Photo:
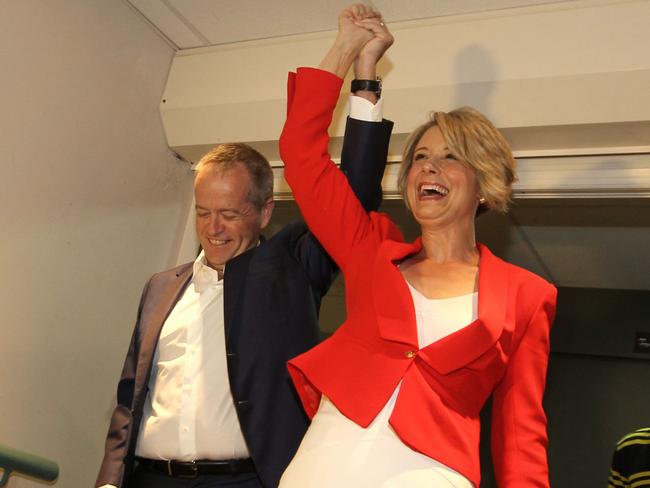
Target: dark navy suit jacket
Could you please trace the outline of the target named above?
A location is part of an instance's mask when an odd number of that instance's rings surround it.
[[[224,278],[224,318],[229,382],[240,424],[258,474],[265,487],[275,487],[297,449],[309,423],[287,372],[286,362],[316,345],[319,337],[318,313],[322,299],[336,275],[337,268],[302,221],[288,225],[268,240],[229,261]],[[110,484],[126,488],[133,468],[134,454],[154,355],[162,325],[192,277],[192,262],[176,268],[154,275],[146,285],[141,298],[136,324],[117,390],[117,403],[111,419],[104,457],[95,486]],[[376,210],[381,200],[381,181],[385,165],[392,122],[373,123],[348,118],[340,168],[346,173],[353,189],[367,210]]]

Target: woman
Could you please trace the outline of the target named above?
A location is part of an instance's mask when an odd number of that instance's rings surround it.
[[[465,108],[447,113],[438,112],[413,134],[405,150],[399,181],[406,202],[420,226],[422,235],[414,243],[405,243],[398,228],[385,214],[366,213],[329,157],[327,129],[338,98],[342,80],[364,43],[363,28],[377,35],[386,28],[378,17],[339,25],[339,36],[318,69],[300,68],[296,75],[292,101],[280,143],[286,178],[311,229],[342,269],[346,285],[347,319],[330,339],[289,362],[290,373],[312,424],[300,448],[280,483],[282,488],[339,486],[398,487],[472,487],[480,484],[479,449],[480,409],[492,394],[492,454],[499,487],[547,487],[546,420],[542,405],[549,346],[549,330],[555,307],[556,289],[538,276],[498,259],[484,246],[475,242],[474,218],[479,205],[504,212],[510,199],[515,163],[507,143],[489,121],[475,110]]]

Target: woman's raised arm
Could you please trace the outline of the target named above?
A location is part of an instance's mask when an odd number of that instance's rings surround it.
[[[351,190],[345,177],[332,162],[328,150],[329,139],[327,131],[332,119],[332,114],[338,100],[343,78],[354,61],[356,74],[361,73],[365,76],[374,73],[376,63],[392,42],[392,37],[377,14],[364,5],[354,5],[343,10],[339,17],[339,30],[335,41],[321,62],[320,69],[300,68],[292,81],[287,120],[280,141],[280,151],[285,164],[285,176],[291,187],[297,202],[311,230],[343,270],[351,247],[361,239],[373,234],[373,221],[366,213]],[[374,102],[372,93],[358,93]]]

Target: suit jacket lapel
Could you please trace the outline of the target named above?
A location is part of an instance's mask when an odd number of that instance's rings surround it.
[[[136,389],[140,389],[146,386],[151,368],[151,363],[158,341],[161,329],[166,319],[181,295],[192,275],[193,268],[190,263],[186,268],[178,271],[174,280],[164,289],[159,297],[151,297],[151,299],[157,301],[155,307],[147,324],[143,332],[143,336],[140,345],[140,350],[138,361],[137,371],[144,372],[137,377]]]
[[[493,346],[500,336],[502,331],[507,310],[507,296],[508,276],[504,264],[484,246],[480,244],[478,246],[480,254],[478,284],[478,318],[471,324],[421,350],[419,354],[422,359],[433,367],[441,374],[447,374],[475,360]]]
[[[253,248],[229,260],[226,266],[224,277],[224,316],[225,340],[227,345],[233,326],[235,315],[236,306],[242,294],[247,277],[250,264],[258,248]],[[262,242],[265,240],[261,237]]]

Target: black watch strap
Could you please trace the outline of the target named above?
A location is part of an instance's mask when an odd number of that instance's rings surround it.
[[[351,85],[351,92],[355,93],[358,91],[367,91],[374,92],[378,98],[380,98],[382,89],[381,79],[379,78],[374,80],[360,79],[356,79],[352,80]]]

